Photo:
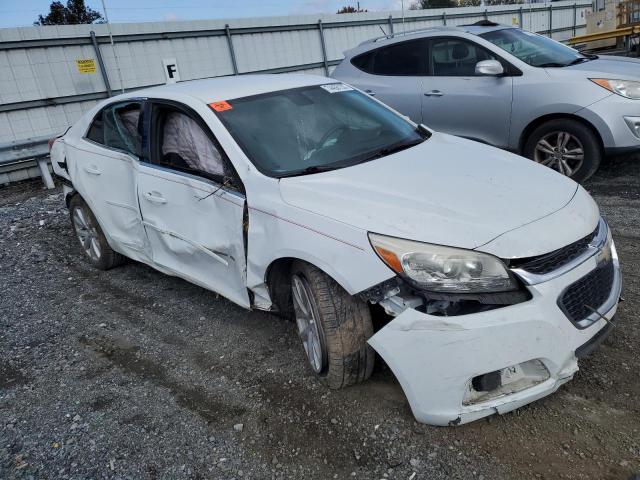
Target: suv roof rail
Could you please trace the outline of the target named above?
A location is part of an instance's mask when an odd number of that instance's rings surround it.
[[[403,31],[404,32],[397,32],[390,34],[378,37],[373,38],[360,43],[362,45],[370,43],[374,43],[380,41],[404,36],[414,34],[424,33],[433,31],[452,30],[457,30],[457,27],[445,26],[436,26],[432,27],[428,27],[419,29]]]

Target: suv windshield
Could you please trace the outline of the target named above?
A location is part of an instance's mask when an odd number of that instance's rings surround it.
[[[343,84],[330,84],[279,91],[212,104],[213,110],[255,166],[265,174],[276,178],[314,173],[346,167],[378,158],[415,145],[425,140],[429,134],[421,129],[417,129],[402,117],[389,110],[367,96]]]
[[[532,66],[537,67],[563,67],[590,60],[592,58],[583,55],[571,48],[544,36],[514,28],[507,28],[480,34],[479,36],[492,43]]]

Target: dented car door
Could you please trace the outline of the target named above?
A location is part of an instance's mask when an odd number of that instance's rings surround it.
[[[154,103],[149,106],[150,121],[145,123],[149,133],[147,161],[140,164],[138,175],[138,194],[143,223],[151,245],[153,263],[160,269],[217,292],[245,307],[250,306],[246,285],[246,272],[243,236],[244,195],[230,184],[226,175],[230,167],[222,150],[204,122],[192,111],[175,103]]]
[[[135,171],[141,156],[141,141],[138,129],[141,102],[134,99],[109,105],[98,112],[91,122],[82,139],[70,139],[65,142],[66,163],[76,188],[90,206],[99,223],[106,232],[114,246],[132,258],[144,261],[148,256],[146,237],[141,224],[135,184]]]

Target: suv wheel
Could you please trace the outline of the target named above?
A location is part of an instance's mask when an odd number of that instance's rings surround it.
[[[316,267],[304,262],[295,262],[291,271],[291,279],[293,303],[298,332],[304,348],[311,371],[329,388],[336,389],[364,381],[372,374],[375,357],[374,350],[367,344],[367,340],[374,334],[369,307],[364,301],[352,297],[332,279]]]
[[[566,119],[555,119],[547,122],[536,128],[529,137],[524,148],[524,155],[529,158],[541,164],[549,167],[579,182],[585,181],[596,171],[601,161],[602,153],[598,139],[591,129],[576,120]]]
[[[95,267],[101,270],[107,270],[119,265],[126,259],[123,256],[111,249],[95,217],[86,203],[78,194],[70,200],[69,207],[71,222],[81,247],[90,263]]]

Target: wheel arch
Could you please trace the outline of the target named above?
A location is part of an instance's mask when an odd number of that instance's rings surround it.
[[[65,197],[65,203],[67,207],[68,208],[73,197],[81,195],[74,189],[66,194]],[[81,196],[80,196],[81,198],[83,197]]]
[[[530,122],[523,130],[518,143],[518,152],[523,155],[525,145],[529,137],[536,128],[547,122],[552,120],[565,119],[577,121],[590,129],[595,136],[602,152],[604,152],[604,143],[601,135],[597,128],[589,121],[582,117],[574,114],[564,113],[555,113],[551,114],[547,114],[539,117]]]
[[[331,278],[349,294],[353,294],[343,281],[336,277],[336,274],[320,262],[301,256],[283,256],[272,260],[265,271],[264,280],[271,298],[272,303],[276,306],[279,311],[288,316],[293,313],[291,300],[291,280],[290,273],[293,263],[300,261],[305,262],[317,268]]]

